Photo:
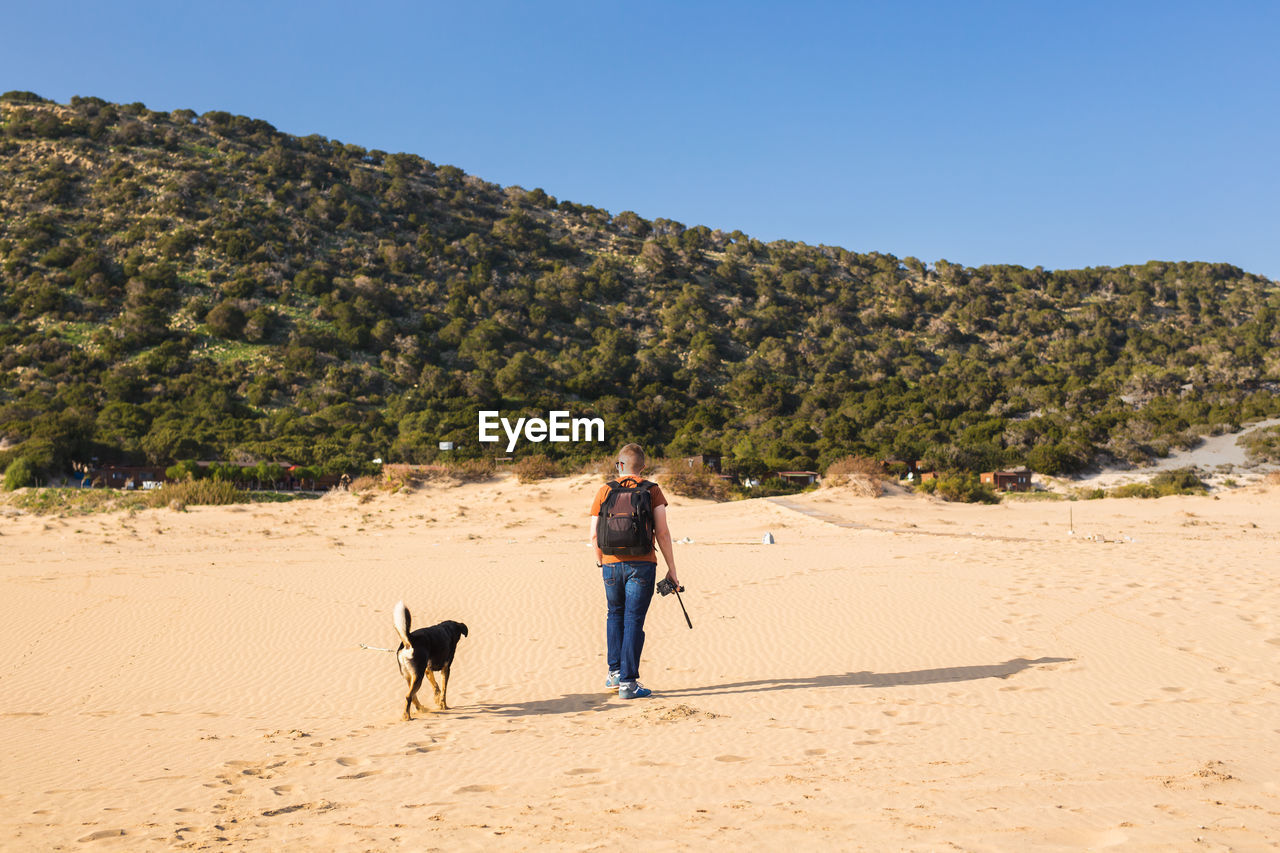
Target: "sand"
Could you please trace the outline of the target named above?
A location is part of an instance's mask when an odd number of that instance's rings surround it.
[[[918,497],[859,498],[835,492],[722,504],[676,498],[670,511],[685,598],[695,628],[688,630],[673,597],[654,599],[641,677],[655,695],[628,703],[604,689],[603,590],[583,533],[593,481],[574,477],[523,487],[511,480],[366,499],[344,494],[309,502],[58,518],[0,514],[0,582],[6,615],[0,630],[0,848],[15,850],[302,850],[657,849],[846,850],[1269,849],[1280,841],[1280,488],[1251,487],[1212,497],[960,506]],[[403,597],[420,625],[448,618],[467,623],[449,691],[453,709],[401,722],[401,683],[391,654],[360,646],[395,646],[390,609]]]

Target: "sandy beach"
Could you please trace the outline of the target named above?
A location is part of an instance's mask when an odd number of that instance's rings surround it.
[[[640,678],[655,695],[628,703],[604,688],[603,589],[584,535],[594,479],[577,476],[522,487],[512,479],[365,498],[339,493],[315,501],[56,517],[0,510],[0,580],[6,616],[0,629],[0,848],[8,850],[280,850],[680,849],[1003,850],[1263,850],[1280,841],[1280,487],[1253,486],[1210,497],[957,505],[909,495],[870,499],[827,489],[787,499],[722,503],[673,498],[670,516],[687,604],[694,628],[688,630],[674,597],[654,599]],[[449,687],[452,710],[400,720],[403,683],[386,648],[396,646],[390,610],[403,597],[419,626],[449,618],[467,623]]]

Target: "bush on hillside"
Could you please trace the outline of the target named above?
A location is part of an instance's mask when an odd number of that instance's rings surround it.
[[[1193,469],[1183,468],[1170,471],[1160,472],[1147,483],[1138,483],[1128,484],[1117,487],[1110,492],[1110,496],[1122,498],[1132,497],[1147,498],[1155,498],[1176,495],[1204,495],[1208,489]]]

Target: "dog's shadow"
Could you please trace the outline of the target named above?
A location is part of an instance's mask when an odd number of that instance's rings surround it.
[[[767,679],[655,691],[655,698],[670,698],[832,687],[885,688],[970,681],[992,678],[1007,679],[1033,666],[1049,667],[1053,665],[1072,662],[1074,658],[1043,657],[1033,660],[1017,658],[998,664],[952,667],[900,672],[880,673],[866,671],[798,678]],[[535,715],[579,713],[603,707],[610,703],[613,693],[603,692],[586,694],[567,694],[555,699],[513,703],[480,704],[470,708],[475,712],[513,717]]]
[[[518,716],[579,713],[604,707],[615,693],[603,692],[584,694],[567,694],[557,698],[513,703],[491,703],[474,705],[469,709],[479,713],[501,716]]]

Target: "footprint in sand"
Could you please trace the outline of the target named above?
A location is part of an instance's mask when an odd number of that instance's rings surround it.
[[[808,756],[821,756],[827,753],[827,749],[818,748],[813,749],[806,749],[804,754]]]
[[[497,786],[489,785],[468,785],[456,789],[454,793],[483,793],[492,792],[497,790]]]
[[[352,774],[339,776],[338,779],[343,780],[355,780],[362,779],[377,775],[381,773],[381,770],[368,770]]]
[[[599,772],[599,768],[574,768],[563,772],[567,775],[587,775]]]
[[[715,760],[728,763],[745,761],[749,760],[745,757],[735,755],[728,754],[724,755],[716,756]]]
[[[127,832],[123,829],[114,829],[110,830],[103,830],[97,831],[77,839],[78,842],[82,843],[101,840],[109,838],[115,838],[125,836]]]
[[[340,757],[335,759],[338,764],[344,767],[351,767],[369,763],[367,759],[348,757]]]

